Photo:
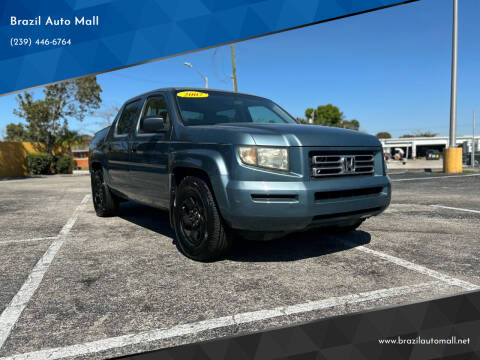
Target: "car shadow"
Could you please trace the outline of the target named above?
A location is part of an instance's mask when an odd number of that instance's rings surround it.
[[[143,227],[157,233],[171,238],[175,241],[175,234],[169,223],[168,211],[166,211],[129,201],[120,204],[119,212],[118,216],[121,218],[139,226]]]
[[[371,235],[367,232],[360,230],[355,231],[345,234],[335,234],[327,233],[321,229],[315,229],[304,232],[293,233],[285,237],[269,241],[236,241],[235,248],[228,258],[229,260],[243,262],[276,262],[295,261],[310,258],[318,257],[329,254],[344,251],[359,246],[367,244],[371,241]]]
[[[371,235],[367,232],[360,230],[354,231],[347,234],[328,234],[319,229],[296,233],[277,239],[269,241],[255,241],[235,239],[232,253],[227,256],[226,260],[241,262],[271,262],[294,261],[321,256],[346,250],[367,244],[371,241]],[[178,247],[175,232],[170,228],[168,212],[132,202],[126,202],[121,204],[118,217],[172,239],[172,243]]]

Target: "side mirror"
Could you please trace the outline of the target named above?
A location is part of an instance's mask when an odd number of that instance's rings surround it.
[[[163,117],[145,117],[141,119],[140,130],[141,133],[158,133],[162,132],[166,130],[165,125],[165,121]]]

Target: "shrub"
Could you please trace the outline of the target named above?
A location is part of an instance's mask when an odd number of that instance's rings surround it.
[[[66,154],[62,154],[54,157],[54,164],[55,172],[59,174],[68,174],[72,172],[72,170],[75,165],[75,161],[72,156]]]
[[[34,154],[27,154],[26,161],[27,169],[29,173],[33,175],[46,174],[52,174],[51,168],[53,159],[51,155],[44,153],[36,153]]]

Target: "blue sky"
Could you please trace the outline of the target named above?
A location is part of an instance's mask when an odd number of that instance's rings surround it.
[[[337,105],[348,119],[354,118],[360,121],[362,130],[371,133],[388,130],[394,137],[418,130],[428,130],[444,135],[448,135],[449,117],[452,0],[422,0],[417,2],[238,43],[236,45],[238,85],[240,91],[268,97],[287,109],[294,116],[303,116],[306,108],[329,103]],[[119,106],[130,97],[152,89],[168,86],[186,86],[203,87],[203,81],[195,71],[183,65],[186,60],[209,77],[210,88],[232,89],[230,47],[225,46],[145,64],[99,75],[98,80],[103,89],[103,107]],[[472,109],[480,110],[480,26],[478,20],[480,12],[480,0],[459,0],[458,135],[471,134]],[[0,97],[0,135],[8,123],[22,121],[11,112],[16,106],[15,95]],[[88,118],[82,123],[71,121],[71,127],[90,134],[97,129],[96,119]],[[41,90],[36,90],[37,95],[41,95]]]

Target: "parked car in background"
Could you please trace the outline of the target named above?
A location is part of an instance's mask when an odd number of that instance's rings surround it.
[[[440,152],[437,150],[433,150],[431,149],[426,151],[426,160],[439,160],[440,158]]]

